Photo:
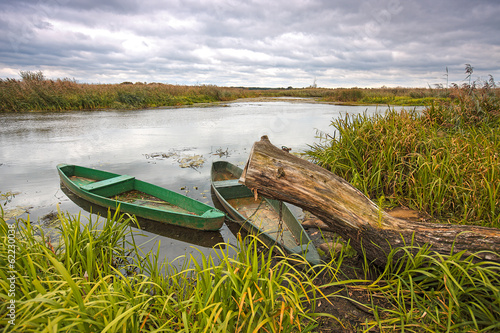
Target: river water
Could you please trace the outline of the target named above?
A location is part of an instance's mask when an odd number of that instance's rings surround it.
[[[47,220],[48,215],[57,211],[57,205],[63,211],[72,214],[82,213],[82,220],[90,216],[90,207],[67,192],[60,184],[56,168],[59,163],[75,164],[133,176],[138,179],[164,187],[214,206],[210,190],[210,168],[213,161],[226,160],[243,167],[253,143],[267,134],[274,145],[291,147],[293,152],[301,152],[317,141],[317,131],[333,134],[330,124],[331,120],[344,114],[384,112],[384,108],[372,106],[346,106],[312,103],[304,99],[286,99],[269,102],[253,101],[237,101],[223,106],[125,111],[80,111],[49,113],[0,114],[0,202],[6,213],[6,219],[18,217],[27,218],[48,228],[53,227]],[[157,223],[141,224],[144,237],[153,240],[148,243],[150,248],[161,241],[161,253],[168,261],[184,254],[208,254],[217,242],[237,243],[234,235],[238,228],[227,222],[219,232],[204,232],[172,227]],[[301,211],[295,208],[294,213],[300,215]]]

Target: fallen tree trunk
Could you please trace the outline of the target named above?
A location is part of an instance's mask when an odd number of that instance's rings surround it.
[[[387,262],[387,254],[394,248],[412,244],[416,246],[431,245],[431,250],[444,254],[454,253],[465,250],[469,253],[483,251],[480,258],[500,262],[500,229],[475,226],[451,225],[432,223],[412,222],[392,217],[346,181],[325,169],[278,148],[271,144],[267,136],[263,136],[253,147],[240,180],[241,183],[267,197],[285,201],[300,207],[315,215],[331,227],[345,240],[350,240],[350,245],[359,253],[364,251],[369,261],[382,266]]]

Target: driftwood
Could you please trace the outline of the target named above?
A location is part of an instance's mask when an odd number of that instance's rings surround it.
[[[350,240],[350,245],[359,252],[364,251],[368,260],[379,265],[384,265],[387,260],[386,254],[394,248],[412,244],[416,246],[431,245],[431,250],[444,254],[454,253],[464,250],[469,253],[485,250],[481,258],[500,262],[500,229],[475,226],[454,225],[408,221],[393,217],[379,207],[346,181],[325,169],[278,148],[271,144],[267,136],[263,136],[253,147],[240,180],[241,183],[267,197],[289,202],[310,212],[322,220],[345,240]]]

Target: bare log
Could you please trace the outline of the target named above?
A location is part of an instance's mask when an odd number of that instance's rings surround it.
[[[272,145],[267,136],[263,136],[253,147],[241,177],[239,181],[252,189],[256,190],[264,196],[288,202],[309,211],[327,224],[346,240],[350,240],[350,245],[359,252],[363,250],[370,261],[379,265],[386,264],[388,253],[394,248],[412,244],[418,247],[428,243],[432,250],[444,254],[455,253],[464,250],[469,253],[485,250],[481,258],[500,262],[500,229],[475,226],[454,225],[408,221],[391,216],[342,178],[319,166],[295,156]]]

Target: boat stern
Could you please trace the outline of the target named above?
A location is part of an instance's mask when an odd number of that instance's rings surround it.
[[[292,249],[292,253],[300,254],[302,256],[313,266],[320,264],[321,264],[321,260],[320,256],[312,242],[310,242],[307,244],[300,245]]]
[[[217,209],[213,208],[214,209],[210,209],[204,212],[201,216],[203,218],[211,219],[212,218],[216,219],[219,218],[223,218],[225,217],[225,213]]]
[[[213,208],[209,209],[199,216],[205,222],[196,229],[215,231],[218,230],[222,227],[226,214],[221,211],[217,209]]]

